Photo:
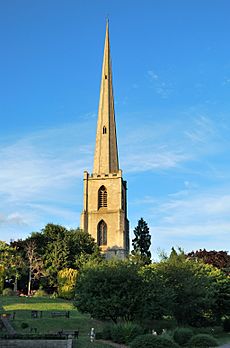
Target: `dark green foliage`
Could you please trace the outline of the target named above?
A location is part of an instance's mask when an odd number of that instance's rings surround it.
[[[160,320],[152,320],[147,327],[152,330],[153,328],[157,333],[158,335],[162,334],[163,330],[172,330],[177,326],[177,322],[175,320],[169,319],[164,319]]]
[[[160,319],[164,316],[171,315],[172,313],[173,305],[175,297],[175,293],[172,287],[167,285],[167,280],[158,270],[155,264],[150,264],[152,265],[147,265],[141,269],[140,273],[142,277],[142,286],[143,290],[140,298],[141,304],[141,310],[139,314],[139,318],[142,322],[146,320],[146,318],[151,319]]]
[[[29,324],[25,322],[22,322],[21,324],[21,328],[24,329],[28,328],[29,326]]]
[[[143,328],[136,324],[129,322],[125,323],[122,323],[116,324],[111,327],[111,337],[114,342],[119,343],[126,343],[126,344],[130,342],[136,337],[143,334],[144,332]]]
[[[95,334],[95,338],[96,340],[100,340],[103,339],[103,335],[102,332],[96,332]]]
[[[205,334],[200,334],[193,336],[189,342],[189,348],[194,348],[198,347],[202,348],[217,347],[218,345],[218,344],[217,340],[213,337],[209,335]]]
[[[38,272],[35,272],[37,278],[35,282],[32,278],[32,288],[35,289],[42,285],[44,289],[50,292],[56,290],[57,290],[57,275],[60,270],[67,268],[79,269],[89,260],[95,260],[102,259],[99,249],[93,238],[87,233],[79,229],[74,229],[68,230],[64,227],[56,224],[48,223],[41,232],[34,232],[25,241],[19,240],[12,243],[12,247],[16,249],[18,254],[24,259],[27,259],[27,246],[32,243],[35,247],[37,257],[42,265],[44,271],[42,277],[38,277]],[[25,278],[27,281],[28,277],[28,262],[27,262]]]
[[[223,333],[223,328],[220,326],[213,326],[209,327],[194,327],[193,330],[194,334],[207,334],[213,336],[217,335],[217,336],[222,333]]]
[[[161,336],[156,336],[149,334],[145,335],[142,335],[137,337],[131,342],[130,347],[131,348],[179,348],[179,346],[174,342],[168,338]]]
[[[230,332],[230,318],[225,318],[223,322],[223,328],[225,332]]]
[[[212,282],[205,267],[212,267],[210,266],[201,264],[187,259],[181,250],[178,254],[173,248],[170,257],[166,260],[156,264],[156,268],[159,273],[166,283],[166,286],[174,292],[174,299],[172,303],[172,311],[173,315],[179,324],[185,324],[196,325],[199,319],[203,318],[203,314],[208,310],[213,303],[214,299],[213,294],[213,290],[211,286]]]
[[[139,309],[140,303],[140,298],[142,290],[142,286],[141,277],[138,273],[137,266],[124,261],[110,262],[106,262],[89,267],[85,267],[80,274],[77,282],[76,291],[76,297],[75,304],[80,311],[89,313],[94,317],[100,319],[110,319],[116,323],[118,318],[120,318],[128,321],[134,319]]]
[[[135,255],[140,255],[146,262],[144,263],[150,263],[151,261],[151,253],[149,249],[151,245],[151,237],[147,223],[145,222],[143,218],[141,218],[138,222],[138,224],[134,231],[135,238],[132,241],[133,249],[132,254]]]
[[[192,330],[188,328],[178,328],[174,331],[173,336],[173,337],[176,343],[183,346],[187,344],[192,337],[194,335]]]
[[[5,288],[2,293],[3,296],[16,296],[17,294],[10,288]]]
[[[211,271],[209,273],[210,280],[212,281],[212,292],[214,300],[214,302],[212,306],[212,315],[217,324],[221,324],[221,318],[224,316],[230,316],[230,276],[226,276],[222,271],[216,270],[215,272]]]
[[[103,327],[102,334],[102,338],[106,340],[111,340],[112,337],[111,336],[112,325],[113,326],[112,324],[107,324]]]

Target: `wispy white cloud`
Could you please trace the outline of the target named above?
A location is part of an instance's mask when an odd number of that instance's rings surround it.
[[[155,149],[148,149],[147,154],[143,148],[142,152],[131,154],[128,156],[124,162],[124,168],[126,172],[142,172],[156,170],[163,170],[177,167],[180,163],[185,161],[189,159],[186,155],[182,153],[164,150],[158,151]]]
[[[149,221],[164,235],[169,237],[170,233],[176,238],[185,230],[193,236],[191,226],[195,227],[194,221],[198,222],[197,231],[201,231],[203,226],[208,226],[208,221],[217,228],[218,224],[228,226],[228,213],[230,206],[230,192],[221,193],[208,193],[203,190],[198,194],[199,187],[186,175],[191,172],[193,177],[197,175],[196,171],[200,171],[205,178],[211,171],[211,176],[219,179],[222,171],[226,172],[225,168],[216,168],[215,163],[205,163],[207,156],[220,153],[223,149],[219,141],[219,128],[207,115],[198,116],[181,119],[176,122],[166,123],[152,120],[137,127],[128,123],[118,130],[121,167],[127,177],[143,172],[158,173],[164,171],[164,175],[172,175],[172,168],[183,174],[183,184],[180,191],[170,194],[164,199],[154,196],[154,186],[149,188],[148,197],[143,196],[143,203],[134,200],[133,208],[138,205],[146,207],[150,210],[155,221]],[[11,144],[5,145],[0,145],[0,201],[0,234],[5,233],[8,226],[13,232],[13,226],[18,226],[17,232],[22,231],[33,231],[48,222],[53,221],[71,226],[78,226],[82,200],[82,179],[85,168],[90,171],[92,167],[95,135],[95,119],[81,119],[78,123],[66,125],[58,128],[44,130],[26,136]],[[199,162],[199,168],[190,166],[195,161]],[[142,182],[140,177],[140,186]]]
[[[217,127],[208,117],[204,115],[200,115],[199,117],[194,118],[193,123],[193,124],[190,130],[185,130],[185,135],[194,143],[203,143],[207,141],[210,141],[210,137],[212,137],[216,135]]]
[[[28,224],[26,222],[20,213],[15,212],[8,215],[3,215],[5,214],[0,213],[0,226],[3,225],[3,226],[8,225],[14,225],[16,226],[21,225],[23,226]]]
[[[172,90],[172,85],[170,82],[162,80],[158,73],[157,73],[153,70],[149,70],[148,69],[147,74],[153,86],[154,90],[161,98],[166,99],[171,94]]]
[[[230,78],[229,77],[225,77],[223,82],[221,82],[223,83],[221,84],[225,86],[230,84]]]
[[[86,144],[82,146],[75,143],[75,138],[69,141],[69,136],[71,136],[72,128],[67,128],[41,132],[37,134],[32,135],[20,140],[13,144],[0,149],[0,161],[1,165],[0,178],[1,183],[0,188],[0,194],[10,201],[24,201],[34,199],[38,199],[38,197],[47,197],[47,190],[50,192],[65,186],[69,186],[70,182],[81,177],[86,165],[87,165],[90,151],[90,146]]]
[[[39,229],[41,225],[51,221],[56,221],[57,223],[68,222],[68,224],[78,226],[81,201],[82,180],[83,172],[86,168],[91,166],[93,145],[86,141],[90,136],[91,129],[84,120],[77,124],[65,125],[59,128],[43,130],[26,136],[11,144],[5,145],[0,145],[0,163],[1,167],[0,174],[0,215],[0,235],[8,235],[9,238],[18,234],[18,238],[23,235],[23,231],[27,233],[35,229]]]
[[[225,188],[208,192],[200,188],[201,189],[187,190],[182,196],[176,194],[167,198],[163,198],[157,202],[155,197],[150,209],[154,215],[154,219],[150,219],[154,254],[156,254],[157,248],[163,245],[168,252],[172,246],[179,246],[183,248],[187,251],[197,248],[218,249],[229,249],[230,221],[229,213],[230,207],[230,190]]]

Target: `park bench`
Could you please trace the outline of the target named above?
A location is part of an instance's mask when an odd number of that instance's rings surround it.
[[[58,312],[51,312],[51,316],[52,318],[59,317],[63,317],[63,316],[67,318],[71,317],[70,316],[70,312],[68,311],[62,311]]]
[[[32,310],[31,313],[31,318],[42,318],[42,311],[34,310]]]

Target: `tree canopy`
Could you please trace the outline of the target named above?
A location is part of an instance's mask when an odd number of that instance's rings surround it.
[[[132,255],[141,257],[140,258],[140,259],[145,261],[145,263],[150,263],[151,261],[151,253],[149,249],[151,245],[151,236],[149,232],[149,229],[147,224],[143,218],[142,218],[138,221],[138,225],[135,227],[134,232],[135,237],[132,241],[133,251],[132,250]]]
[[[22,288],[31,291],[27,288],[35,285],[35,287],[41,286],[49,291],[56,291],[58,286],[57,279],[58,272],[67,268],[78,269],[82,267],[84,263],[91,259],[95,259],[102,258],[100,254],[100,250],[91,235],[79,229],[71,229],[69,230],[60,225],[49,223],[39,232],[33,232],[29,237],[24,240],[15,241],[8,246],[9,250],[16,250],[18,255],[24,260],[26,260],[26,264],[24,267],[25,274]],[[27,280],[25,280],[29,278],[29,284]],[[6,248],[5,253],[8,252]]]

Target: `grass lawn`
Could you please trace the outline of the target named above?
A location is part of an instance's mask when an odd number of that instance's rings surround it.
[[[10,322],[18,333],[26,333],[31,334],[30,332],[31,328],[36,328],[38,333],[56,333],[62,330],[71,330],[69,331],[79,330],[80,335],[78,340],[74,344],[74,348],[110,348],[112,346],[96,342],[91,344],[89,337],[90,328],[94,327],[96,332],[101,331],[104,324],[103,322],[97,320],[91,319],[89,315],[84,315],[78,312],[71,302],[63,299],[53,299],[46,297],[41,298],[13,297],[0,297],[0,314],[5,313],[16,313],[15,320]],[[230,341],[230,334],[220,333],[217,338],[220,344],[229,343]],[[70,318],[63,317],[51,318],[51,312],[70,311]],[[31,318],[31,311],[34,310],[42,311],[42,318]],[[23,330],[21,327],[22,323],[27,323],[29,327]]]
[[[46,297],[41,298],[13,297],[0,297],[0,314],[16,312],[15,320],[10,322],[18,333],[30,333],[31,328],[36,328],[38,333],[56,333],[62,330],[79,330],[79,334],[80,336],[77,343],[78,348],[96,347],[99,348],[111,348],[111,346],[97,343],[91,343],[89,339],[89,333],[91,328],[94,327],[96,331],[100,331],[103,326],[102,322],[90,318],[90,316],[79,313],[76,308],[74,308],[71,302],[61,299],[53,299]],[[51,318],[51,312],[70,311],[70,318],[63,317]],[[34,310],[42,311],[42,318],[31,318],[31,311]],[[27,323],[29,327],[23,330],[21,327],[22,323]]]

